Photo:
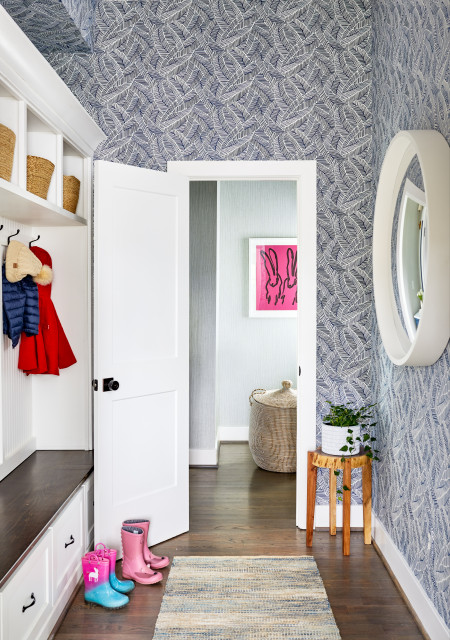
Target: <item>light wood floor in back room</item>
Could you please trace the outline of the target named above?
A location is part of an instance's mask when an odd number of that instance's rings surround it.
[[[295,528],[295,474],[280,474],[263,471],[253,463],[247,444],[226,444],[221,447],[219,469],[195,468],[190,470],[190,532],[155,547],[153,551],[171,556],[178,555],[314,555],[338,626],[343,640],[415,640],[423,637],[374,548],[363,544],[362,532],[351,532],[351,557],[342,557],[340,532],[333,538],[325,531],[315,532],[312,550],[305,545],[305,532]],[[82,586],[78,591],[55,637],[59,640],[151,639],[164,590],[164,582],[150,587],[137,584],[127,607],[116,611],[109,611],[84,603]],[[162,571],[167,578],[168,568]],[[117,573],[120,578],[120,562]]]

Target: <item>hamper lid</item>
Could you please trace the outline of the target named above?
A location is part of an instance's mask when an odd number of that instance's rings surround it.
[[[257,402],[264,405],[280,408],[297,408],[297,390],[292,388],[291,389],[292,383],[290,380],[283,380],[281,389],[271,390],[265,391],[267,390],[258,389],[253,392],[251,397]]]

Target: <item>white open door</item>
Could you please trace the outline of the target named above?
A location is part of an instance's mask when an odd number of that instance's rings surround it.
[[[125,519],[145,518],[151,520],[149,544],[155,544],[187,531],[189,526],[188,480],[189,434],[188,377],[189,357],[189,188],[186,177],[97,160],[95,168],[94,261],[94,369],[99,389],[94,393],[95,503],[95,539],[119,550],[121,522]]]

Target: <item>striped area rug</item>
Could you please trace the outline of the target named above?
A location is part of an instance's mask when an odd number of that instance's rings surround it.
[[[177,556],[173,561],[155,630],[154,640],[303,640],[335,640],[341,638],[333,616],[317,566],[313,557],[261,556],[185,557]]]

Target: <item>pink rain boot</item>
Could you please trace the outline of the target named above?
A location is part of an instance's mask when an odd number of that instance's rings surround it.
[[[133,520],[127,520],[122,523],[122,526],[128,526],[132,525],[137,526],[143,529],[144,533],[144,557],[146,564],[150,566],[154,570],[159,570],[165,567],[170,563],[170,558],[163,556],[161,557],[156,555],[151,552],[147,545],[148,543],[148,533],[150,524],[150,520],[141,520],[135,519]]]
[[[123,526],[121,532],[123,559],[122,572],[123,578],[131,579],[143,584],[153,584],[161,581],[163,577],[161,573],[152,570],[145,564],[144,557],[144,532],[141,527],[133,526]]]
[[[85,585],[85,601],[102,606],[109,609],[114,609],[123,607],[129,602],[129,598],[125,594],[119,593],[113,589],[109,581],[110,571],[110,563],[108,558],[103,558],[99,557],[94,554],[87,554],[82,560],[82,567]]]
[[[128,593],[133,590],[135,586],[133,581],[129,580],[122,581],[117,578],[115,572],[117,550],[108,548],[102,543],[97,543],[93,552],[87,553],[85,557],[93,556],[97,555],[98,557],[107,558],[110,564],[110,583],[114,590],[120,593]]]

